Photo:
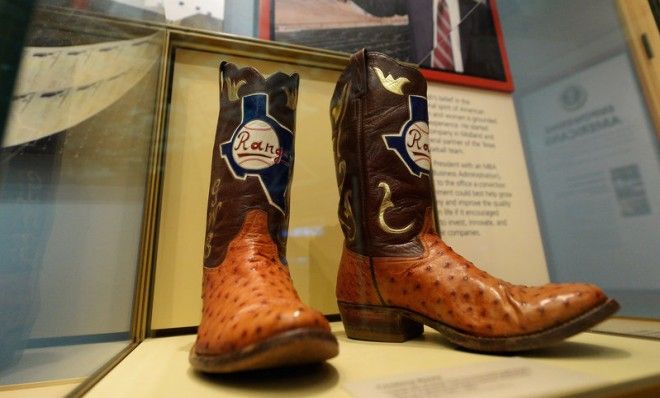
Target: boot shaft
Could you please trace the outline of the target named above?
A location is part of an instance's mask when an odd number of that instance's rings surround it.
[[[330,112],[333,130],[333,146],[340,197],[339,206],[339,218],[348,248],[357,253],[369,256],[406,256],[422,254],[423,248],[417,237],[423,227],[425,214],[432,208],[431,167],[425,78],[414,68],[402,65],[382,54],[362,50],[351,57],[349,64],[338,80],[331,103]]]
[[[284,263],[289,211],[289,191],[294,160],[294,144],[295,112],[299,79],[297,74],[287,75],[279,72],[265,78],[255,69],[248,67],[239,69],[235,65],[224,62],[220,65],[220,109],[213,151],[208,206],[204,261],[205,267],[214,267],[221,263],[225,256],[228,244],[239,231],[249,210],[260,209],[267,213],[269,232],[278,249],[280,257]]]

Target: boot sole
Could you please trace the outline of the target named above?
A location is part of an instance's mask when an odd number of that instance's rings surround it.
[[[338,342],[331,332],[307,329],[299,329],[281,333],[261,342],[246,347],[240,350],[220,355],[206,355],[198,354],[193,346],[189,355],[189,361],[194,369],[202,372],[215,373],[228,373],[252,370],[273,368],[321,362],[336,356],[338,352]]]
[[[567,338],[584,331],[606,319],[620,308],[619,303],[612,299],[608,300],[581,315],[548,329],[530,334],[506,337],[483,337],[469,334],[443,323],[407,309],[396,307],[365,305],[342,302],[338,303],[347,336],[352,339],[389,342],[403,342],[423,334],[423,324],[436,330],[452,343],[472,351],[501,353],[532,350],[549,346],[558,343]]]

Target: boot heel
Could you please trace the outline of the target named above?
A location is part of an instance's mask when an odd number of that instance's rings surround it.
[[[337,302],[346,333],[349,338],[361,340],[389,342],[402,342],[417,337],[423,333],[423,325],[401,315],[398,311],[383,307],[367,305],[352,304],[343,302]]]

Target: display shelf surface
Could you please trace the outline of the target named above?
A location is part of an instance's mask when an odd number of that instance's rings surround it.
[[[195,339],[194,335],[147,339],[89,392],[88,397],[113,397],[117,396],[164,397],[186,396],[203,397],[299,397],[308,396],[331,397],[350,397],[343,386],[347,383],[370,379],[450,368],[502,359],[501,356],[470,353],[454,349],[433,330],[427,329],[422,337],[403,343],[382,343],[351,340],[347,338],[341,323],[332,323],[333,331],[340,342],[340,355],[324,365],[231,376],[206,376],[194,372],[188,363],[187,355]],[[520,355],[526,359],[575,371],[595,375],[607,381],[603,386],[619,384],[660,374],[660,341],[590,333],[582,333],[557,346]]]
[[[628,335],[658,339],[659,344],[660,342],[660,324],[657,320],[649,319],[621,318],[613,318],[596,326],[593,330],[606,333],[622,335]]]
[[[11,390],[0,390],[0,397],[5,398],[43,398],[64,397],[78,386],[82,379],[81,380],[56,382],[52,384],[18,386]]]
[[[16,365],[6,370],[0,370],[0,390],[16,385],[58,380],[78,378],[83,379],[105,364],[109,358],[117,354],[128,345],[128,341],[118,341],[114,342],[107,342],[48,347],[31,348],[25,349]]]

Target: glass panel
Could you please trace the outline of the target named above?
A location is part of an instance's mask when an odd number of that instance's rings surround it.
[[[264,54],[254,51],[254,58],[228,55],[224,53],[177,48],[175,52],[167,134],[168,140],[162,185],[159,237],[154,278],[153,308],[150,327],[158,333],[171,329],[198,326],[202,312],[201,302],[203,250],[212,155],[218,118],[219,102],[218,66],[220,61],[232,62],[240,67],[251,66],[266,76],[279,71],[289,74],[299,73],[300,86],[296,111],[295,146],[295,163],[292,182],[286,256],[296,289],[303,301],[326,314],[336,314],[335,281],[341,252],[342,238],[337,217],[338,196],[332,156],[331,127],[327,109],[339,72],[335,70],[299,65],[299,59],[289,56],[280,56],[284,61],[277,62],[259,59]]]
[[[502,0],[498,3],[516,89],[514,98],[527,154],[551,277],[556,281],[586,281],[598,283],[622,304],[620,315],[658,318],[660,314],[660,270],[658,266],[660,219],[660,169],[658,165],[657,134],[651,122],[628,51],[615,3],[595,0],[579,1],[530,1]]]
[[[59,8],[45,0],[33,15],[0,151],[0,385],[87,376],[127,346],[131,339],[130,332],[150,148],[154,125],[161,50],[164,38],[163,30]],[[70,1],[75,4],[104,2]]]
[[[258,33],[259,9],[260,0],[114,0],[110,1],[92,0],[42,0],[43,4],[63,10],[74,10],[129,20],[142,21],[162,25],[215,32],[223,32],[252,37],[256,37]]]

